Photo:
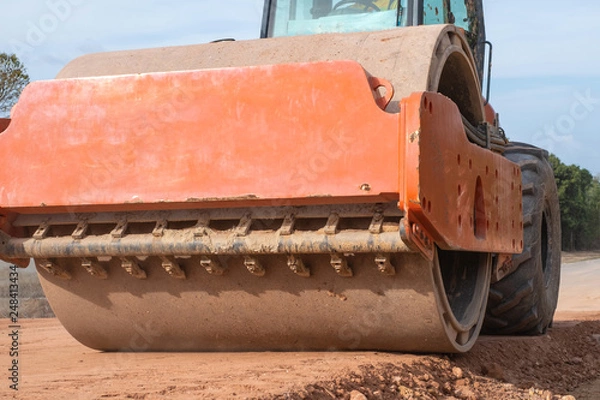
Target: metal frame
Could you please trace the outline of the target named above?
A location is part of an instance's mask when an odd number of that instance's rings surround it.
[[[255,231],[239,236],[231,232],[220,232],[212,231],[203,235],[196,235],[196,227],[180,230],[166,230],[159,239],[147,234],[131,234],[117,240],[110,235],[90,236],[75,240],[71,235],[62,237],[50,237],[38,240],[33,238],[23,239],[12,238],[0,231],[4,244],[1,252],[10,258],[27,258],[31,257],[39,259],[69,258],[120,257],[176,256],[189,257],[199,255],[265,255],[282,254],[286,255],[374,253],[378,254],[408,252],[413,252],[400,238],[398,231],[373,234],[368,231],[342,231],[331,235],[318,231],[298,231],[288,235],[281,235],[274,231]]]
[[[263,11],[263,15],[261,27],[260,38],[266,38],[270,37],[270,23],[272,16],[272,9],[271,4],[275,5],[277,0],[265,0],[264,5]]]
[[[407,24],[409,26],[415,26],[422,25],[423,19],[423,0],[413,0],[408,2],[408,8],[409,16],[413,16],[412,17]]]
[[[298,177],[277,171],[261,188],[246,179],[227,181],[237,171],[253,166],[263,178],[277,169],[265,161],[264,170],[259,170],[255,159],[268,160],[269,153],[238,154],[238,162],[212,169],[219,159],[206,159],[203,165],[195,154],[169,150],[169,143],[197,143],[197,124],[167,129],[180,135],[154,135],[154,142],[140,132],[149,147],[165,149],[168,154],[180,154],[180,159],[162,157],[138,164],[147,180],[141,182],[137,171],[110,164],[130,186],[112,194],[90,185],[88,208],[76,210],[77,195],[85,184],[82,177],[102,183],[89,154],[135,154],[136,139],[101,151],[92,140],[79,147],[58,147],[55,153],[79,166],[78,174],[63,176],[64,182],[41,184],[48,174],[59,176],[65,165],[44,163],[45,168],[21,169],[22,162],[35,166],[34,158],[7,165],[3,180],[16,179],[23,183],[11,191],[6,209],[46,215],[44,219],[23,215],[9,221],[16,232],[0,235],[0,254],[5,258],[87,258],[105,255],[116,257],[227,254],[292,254],[420,251],[426,258],[433,259],[436,244],[440,249],[512,254],[522,251],[522,214],[516,206],[521,200],[521,180],[519,167],[496,153],[468,142],[458,107],[444,95],[418,91],[401,100],[402,114],[384,113],[377,105],[361,65],[352,61],[333,62],[255,67],[240,75],[237,69],[183,72],[170,74],[150,74],[130,88],[131,95],[163,91],[178,78],[195,101],[188,104],[181,111],[191,116],[187,108],[204,110],[199,100],[214,101],[205,94],[218,91],[209,83],[222,80],[234,83],[237,75],[253,85],[232,85],[240,96],[250,96],[256,86],[279,94],[280,86],[269,82],[295,81],[310,85],[320,97],[302,98],[303,86],[292,83],[290,96],[302,101],[292,110],[284,107],[265,115],[272,116],[252,125],[260,110],[273,110],[273,96],[266,96],[265,103],[248,104],[245,125],[249,132],[282,131],[278,124],[289,124],[285,112],[306,121],[319,120],[319,125],[346,131],[354,145],[344,150],[345,161],[339,160],[324,168],[321,175],[335,177],[338,186],[332,188],[329,179],[288,187],[283,195],[279,189]],[[48,101],[40,92],[55,100],[58,90],[67,102],[72,100],[66,93],[81,93],[80,84],[107,103],[97,100],[98,109],[123,110],[122,119],[129,122],[128,113],[137,114],[121,82],[130,76],[92,80],[50,81],[34,84],[21,100],[13,128],[33,133],[25,136],[29,142],[39,132],[46,132],[52,124],[27,110],[43,110]],[[83,131],[96,138],[93,117],[79,121],[75,128],[68,123],[76,119],[66,113],[62,119],[49,116],[68,144]],[[273,136],[270,143],[282,154],[314,152],[325,138],[315,137],[302,148],[287,135]],[[266,219],[281,218],[281,232],[252,230],[251,219],[261,219],[257,206],[286,205]],[[137,203],[119,203],[118,198],[130,199],[132,192],[144,199],[147,210],[163,211],[150,215],[104,214],[110,208],[131,211]],[[329,222],[311,230],[294,232],[291,221],[310,210]],[[233,230],[212,232],[202,216],[188,209],[206,208],[209,219],[239,219]],[[323,98],[346,110],[362,109],[360,117],[351,112],[331,116],[309,106]],[[205,136],[204,144],[241,139],[235,126]],[[346,230],[339,220],[358,213],[369,218],[361,229]],[[168,185],[175,165],[193,165],[200,169]],[[393,232],[381,228],[381,215],[405,216]],[[167,203],[153,191],[155,180],[174,197],[190,201]],[[20,136],[8,134],[2,137],[5,149],[22,147]],[[126,226],[150,217],[150,230],[133,229],[128,236]],[[101,130],[108,142],[130,127],[114,125],[113,132]],[[190,198],[196,187],[211,188],[211,196],[203,199]],[[369,212],[359,206],[322,206],[320,204],[372,203],[375,207]],[[209,208],[228,207],[235,203],[236,211],[219,217]],[[373,142],[363,133],[376,126],[381,140]],[[398,201],[398,210],[389,215],[381,205]],[[49,215],[48,205],[61,205],[64,215]],[[169,221],[194,221],[186,227],[169,228]],[[148,122],[158,127],[163,116],[147,114]],[[309,125],[292,137],[304,137],[316,130]],[[157,98],[148,98],[142,109],[155,109]],[[302,212],[286,211],[304,203],[312,206]],[[110,224],[110,231],[93,229],[101,221]],[[367,170],[355,170],[351,165],[369,165]],[[64,228],[50,233],[50,226],[68,225]],[[42,193],[45,205],[37,208]],[[221,113],[211,116],[222,122]],[[331,91],[333,81],[340,86]],[[245,140],[258,140],[250,134]],[[200,122],[205,114],[197,113]],[[173,271],[172,263],[164,262]],[[73,212],[82,213],[75,219]]]

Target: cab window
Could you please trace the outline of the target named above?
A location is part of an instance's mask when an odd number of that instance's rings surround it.
[[[472,0],[424,0],[423,5],[423,25],[448,24],[454,24],[468,32],[473,32],[474,5]]]
[[[406,25],[407,16],[405,12],[407,0],[313,0],[276,0],[271,14],[272,22],[270,36],[288,36],[323,33],[371,31],[381,30]]]

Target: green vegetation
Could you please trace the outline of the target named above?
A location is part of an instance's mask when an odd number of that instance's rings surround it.
[[[563,249],[568,251],[596,249],[600,248],[600,176],[594,177],[588,170],[575,165],[564,165],[557,156],[551,155],[550,159],[554,172],[558,190],[561,211],[562,241]]]
[[[0,117],[7,116],[13,106],[17,101],[22,91],[29,82],[29,77],[24,66],[15,54],[0,53]]]

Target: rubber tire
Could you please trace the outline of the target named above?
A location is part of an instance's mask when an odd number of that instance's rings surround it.
[[[552,168],[548,160],[548,153],[544,150],[524,143],[511,143],[504,154],[506,158],[518,164],[522,172],[522,191],[524,238],[524,251],[520,254],[513,256],[513,264],[519,266],[514,272],[501,280],[491,285],[483,331],[487,334],[516,335],[533,335],[544,334],[551,325],[557,304],[560,279],[561,245],[560,214],[557,189]]]

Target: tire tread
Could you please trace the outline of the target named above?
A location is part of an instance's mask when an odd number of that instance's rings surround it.
[[[514,272],[491,285],[486,316],[482,332],[489,334],[519,334],[532,335],[544,333],[551,324],[557,302],[560,271],[560,250],[554,246],[548,251],[551,256],[545,268],[542,268],[542,242],[541,229],[543,215],[550,215],[550,225],[547,233],[552,236],[547,243],[560,243],[560,218],[558,208],[558,198],[551,166],[548,161],[548,152],[533,146],[521,143],[511,143],[504,153],[505,157],[518,164],[522,172],[523,228],[524,252],[513,256],[513,262],[517,267]]]

